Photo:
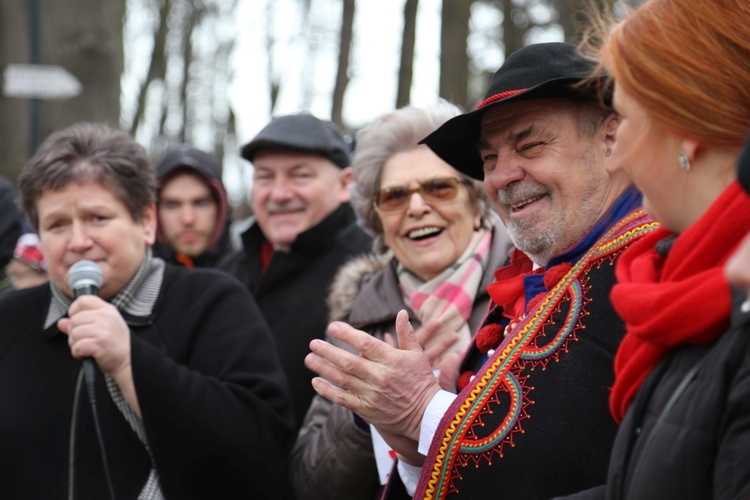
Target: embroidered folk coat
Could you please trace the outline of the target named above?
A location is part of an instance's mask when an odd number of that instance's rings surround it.
[[[475,372],[442,419],[431,445],[414,498],[508,498],[545,499],[599,485],[606,476],[608,460],[617,427],[608,409],[609,390],[614,381],[613,359],[624,332],[624,325],[611,306],[608,295],[614,281],[614,265],[618,257],[631,243],[656,226],[641,210],[629,212],[639,201],[627,191],[592,232],[577,247],[582,251],[530,306],[521,320],[511,326],[488,356],[477,348],[476,337],[463,362],[462,370]],[[503,307],[497,306],[488,315],[484,325],[506,325]],[[400,482],[393,480],[386,497],[399,498]]]

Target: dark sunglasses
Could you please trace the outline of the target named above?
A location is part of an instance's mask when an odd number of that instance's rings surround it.
[[[376,209],[380,212],[394,212],[403,210],[408,206],[412,194],[418,192],[426,203],[438,203],[450,201],[456,197],[459,185],[468,183],[468,181],[451,177],[444,178],[435,178],[420,182],[418,187],[412,188],[405,186],[394,186],[382,189],[371,196],[372,200]]]

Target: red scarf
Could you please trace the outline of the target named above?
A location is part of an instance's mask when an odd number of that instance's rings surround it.
[[[503,307],[505,317],[509,319],[516,319],[524,313],[524,285],[523,280],[525,276],[533,272],[533,263],[527,256],[517,249],[513,249],[510,255],[510,261],[509,265],[497,269],[494,274],[495,280],[492,284],[488,285],[487,290],[494,304]]]
[[[187,254],[179,253],[179,252],[175,254],[175,260],[180,263],[187,268],[191,269],[195,269],[195,264],[192,258],[186,255]]]
[[[260,263],[261,265],[260,270],[261,274],[265,273],[269,265],[275,251],[273,245],[265,240],[261,245],[260,252]]]
[[[610,398],[610,410],[617,421],[621,422],[630,403],[648,374],[668,353],[684,343],[700,344],[709,342],[725,331],[729,324],[731,309],[731,294],[728,282],[723,272],[723,266],[750,228],[750,199],[743,191],[735,181],[717,199],[703,216],[676,239],[666,259],[655,251],[655,244],[672,234],[661,227],[632,245],[620,258],[616,268],[617,284],[612,288],[611,299],[616,310],[626,323],[627,332],[618,350],[615,360],[616,379]]]

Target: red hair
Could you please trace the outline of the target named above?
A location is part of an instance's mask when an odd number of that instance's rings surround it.
[[[743,144],[750,122],[750,0],[649,0],[616,26],[608,38],[601,52],[602,62],[611,72],[617,83],[645,109],[653,118],[675,134],[719,145],[735,146]]]

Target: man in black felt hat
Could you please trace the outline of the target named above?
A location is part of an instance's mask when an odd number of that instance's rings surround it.
[[[601,103],[598,79],[589,80],[595,64],[578,54],[575,46],[558,42],[528,46],[509,56],[494,76],[484,100],[475,110],[452,119],[422,141],[458,170],[485,182],[485,189],[516,245],[508,265],[495,271],[496,282],[487,288],[493,303],[465,358],[444,365],[437,382],[405,316],[396,319],[400,350],[377,342],[346,324],[333,324],[328,331],[335,338],[353,345],[362,355],[357,358],[325,342],[313,341],[306,365],[334,384],[315,378],[314,385],[319,394],[347,407],[378,428],[400,456],[387,489],[387,498],[412,495],[416,498],[507,498],[544,499],[589,488],[604,480],[616,426],[606,403],[614,377],[613,362],[624,328],[607,299],[615,279],[613,264],[625,248],[654,227],[640,208],[640,196],[621,173],[609,171],[618,119],[608,104]]]
[[[274,334],[282,363],[290,382],[297,425],[301,423],[314,394],[310,381],[313,375],[303,366],[310,340],[324,337],[328,316],[325,300],[331,283],[339,266],[351,256],[369,251],[372,239],[357,226],[355,214],[349,203],[349,184],[353,181],[349,164],[349,148],[337,127],[331,122],[319,119],[307,113],[276,117],[240,150],[242,157],[253,163],[254,169],[251,198],[255,221],[241,236],[242,248],[219,263],[219,267],[235,275],[249,288]]]

